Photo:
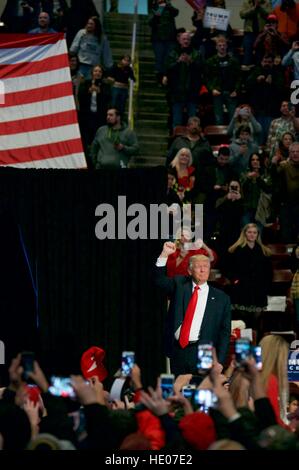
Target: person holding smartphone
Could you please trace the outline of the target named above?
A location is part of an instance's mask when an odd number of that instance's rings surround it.
[[[207,256],[210,260],[213,267],[217,260],[217,255],[214,250],[210,248],[200,239],[196,240],[194,243],[190,243],[192,237],[191,236],[190,232],[187,228],[183,228],[183,231],[179,230],[180,236],[177,233],[175,242],[176,246],[176,250],[173,254],[168,257],[167,264],[167,273],[168,277],[173,277],[176,275],[188,275],[188,268],[190,257],[197,255],[203,255]]]
[[[163,249],[156,263],[155,277],[156,285],[165,291],[170,298],[170,302],[165,331],[165,351],[170,360],[171,371],[174,375],[185,374],[197,374],[197,366],[198,344],[212,342],[215,347],[219,363],[224,363],[227,353],[230,339],[231,323],[230,299],[225,293],[211,286],[207,282],[210,272],[210,259],[205,255],[190,256],[187,276],[176,276],[172,278],[167,277],[166,268],[167,260],[176,250],[176,244],[168,241],[163,244]]]

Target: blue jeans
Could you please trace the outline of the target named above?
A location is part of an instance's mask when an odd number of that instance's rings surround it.
[[[197,108],[197,107],[196,103],[192,102],[175,102],[177,103],[173,103],[172,107],[173,117],[173,128],[176,128],[175,127],[183,124],[183,111],[185,107],[187,111],[188,118],[191,117],[196,116]]]
[[[166,71],[166,67],[165,66],[168,55],[170,51],[174,46],[174,42],[172,41],[153,41],[152,44],[154,52],[155,58],[155,68],[158,73],[161,74],[165,75]]]
[[[226,91],[224,91],[218,96],[213,96],[213,102],[215,118],[216,125],[223,125],[224,123],[224,115],[223,106],[225,105],[227,108],[229,116],[229,123],[233,117],[235,110],[237,106],[237,98],[230,97],[230,92]]]
[[[126,88],[122,88],[112,87],[111,94],[112,99],[111,100],[111,106],[117,108],[121,115],[125,112],[126,103],[128,96],[128,89]]]

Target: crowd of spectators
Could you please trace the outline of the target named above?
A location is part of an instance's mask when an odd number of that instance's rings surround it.
[[[171,119],[170,142],[166,157],[168,181],[166,201],[169,206],[204,203],[204,242],[198,239],[192,252],[187,247],[192,237],[186,230],[178,238],[176,251],[167,267],[169,276],[185,275],[190,254],[205,254],[227,279],[232,302],[234,318],[243,320],[261,336],[260,313],[265,309],[272,279],[271,250],[265,245],[266,229],[279,226],[278,242],[293,245],[294,277],[290,294],[294,313],[294,327],[299,333],[298,284],[299,188],[299,128],[298,107],[291,102],[291,81],[299,78],[299,5],[292,0],[283,0],[274,10],[269,0],[243,0],[239,15],[244,21],[243,55],[236,46],[231,25],[225,31],[204,27],[204,7],[194,11],[192,18],[194,30],[176,29],[175,19],[179,12],[168,0],[154,0],[149,18],[158,84],[167,94]],[[299,392],[290,394],[286,373],[288,344],[279,334],[262,337],[263,369],[258,372],[254,359],[249,359],[239,368],[233,360],[227,370],[219,370],[216,360],[209,375],[197,387],[215,393],[217,404],[200,411],[197,403],[183,396],[182,388],[197,381],[191,376],[177,376],[173,397],[163,398],[159,380],[156,388],[143,389],[140,369],[135,364],[130,376],[130,395],[111,401],[98,376],[87,382],[80,376],[71,378],[77,400],[72,401],[50,395],[48,381],[37,362],[30,376],[31,385],[24,381],[20,355],[13,360],[10,369],[10,383],[0,391],[0,449],[60,449],[139,450],[144,449],[176,451],[231,449],[298,449]],[[127,168],[131,157],[138,154],[139,147],[136,133],[126,126],[126,114],[129,80],[135,80],[130,56],[125,53],[116,60],[112,56],[110,45],[92,1],[84,2],[46,1],[29,0],[24,2],[9,1],[2,16],[5,26],[2,31],[35,34],[65,32],[69,49],[70,69],[83,144],[89,169]],[[227,138],[216,147],[205,133],[205,124],[227,127]],[[209,6],[225,8],[225,1],[207,1]],[[186,126],[181,134],[172,133],[178,126]],[[207,120],[209,105],[213,112],[212,123]],[[201,103],[205,111],[198,117]]]
[[[81,358],[82,375],[70,376],[67,392],[59,393],[57,377],[50,383],[37,361],[33,362],[33,370],[24,376],[21,353],[12,360],[9,370],[9,383],[0,390],[0,450],[101,450],[105,452],[121,450],[160,450],[166,453],[188,453],[205,450],[298,450],[299,400],[299,389],[294,383],[291,389],[288,384],[285,365],[288,353],[288,343],[280,335],[267,335],[261,341],[263,368],[260,372],[253,357],[246,358],[240,365],[233,357],[226,370],[218,363],[215,353],[212,368],[204,375],[179,375],[170,390],[165,394],[159,377],[155,386],[147,388],[143,387],[141,369],[135,363],[126,376],[122,376],[124,386],[118,397],[112,397],[104,385],[107,374],[103,365],[94,367],[93,372],[85,372]],[[90,348],[97,351],[101,348]]]

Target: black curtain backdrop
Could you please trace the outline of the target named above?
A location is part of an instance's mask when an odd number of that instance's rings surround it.
[[[110,378],[119,367],[122,349],[136,351],[136,361],[141,367],[145,383],[154,383],[157,375],[165,370],[165,359],[162,342],[167,299],[153,285],[153,266],[164,242],[157,240],[98,240],[95,235],[95,226],[99,218],[95,216],[96,206],[102,203],[110,203],[117,209],[117,199],[119,195],[127,195],[127,204],[140,203],[146,205],[163,202],[166,190],[166,170],[162,168],[95,172],[64,170],[24,170],[1,168],[0,173],[0,184],[9,208],[10,216],[21,229],[29,260],[33,280],[38,292],[38,342],[31,338],[32,349],[37,350],[39,359],[47,372],[65,374],[79,372],[79,360],[83,351],[93,344],[103,347],[106,352],[106,363]],[[24,309],[24,294],[16,296],[20,312],[29,319],[35,318],[35,304],[30,312]],[[16,277],[20,268],[20,263],[11,257]],[[7,313],[0,298],[1,313],[2,319]],[[23,284],[24,290],[33,293],[32,285]],[[16,315],[15,329],[23,330]],[[3,270],[0,278],[6,278]]]

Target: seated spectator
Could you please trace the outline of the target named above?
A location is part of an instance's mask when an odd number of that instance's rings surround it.
[[[280,6],[276,6],[274,10],[274,14],[275,14],[278,20],[278,30],[286,40],[290,42],[290,41],[295,40],[298,35],[299,11],[299,4],[292,0],[282,0]]]
[[[243,64],[246,66],[250,65],[254,63],[253,52],[253,45],[258,35],[263,29],[265,25],[266,19],[272,9],[270,0],[243,0],[240,12],[240,16],[244,21],[244,38],[243,43],[244,53]]]
[[[92,78],[90,79],[84,80],[80,83],[78,92],[79,110],[79,120],[82,139],[86,153],[95,136],[97,129],[106,123],[106,119],[107,111],[110,99],[110,86],[103,81],[103,69],[101,65],[95,65],[92,70]]]
[[[215,27],[208,28],[203,26],[203,21],[205,13],[205,7],[199,7],[194,12],[192,16],[192,22],[196,29],[196,30],[192,38],[192,43],[195,48],[201,52],[205,60],[209,59],[211,57],[216,54],[216,47],[215,40],[220,34],[227,38],[230,44],[233,35],[233,31],[229,23],[226,31],[216,29]],[[226,9],[225,0],[212,0],[208,6],[218,8]]]
[[[113,82],[111,91],[112,97],[111,106],[117,108],[122,116],[125,111],[127,99],[128,97],[129,79],[135,81],[133,70],[131,65],[131,58],[129,54],[124,54],[118,63],[113,66],[111,70],[109,70],[108,75],[109,75],[108,80],[112,79]]]
[[[230,255],[227,259],[227,263],[225,267],[225,273],[232,283],[232,289],[231,294],[233,313],[232,311],[233,319],[243,320],[248,328],[258,329],[261,313],[267,305],[267,297],[272,280],[272,275],[271,252],[267,247],[263,245],[257,225],[252,223],[244,226],[241,232],[239,239],[230,247],[228,251]]]
[[[138,153],[139,147],[135,132],[127,128],[125,124],[121,122],[121,118],[118,110],[112,108],[107,110],[107,125],[100,127],[97,132],[91,147],[91,159],[95,169],[106,168],[126,168],[130,158]]]
[[[192,238],[189,229],[183,227],[182,231],[179,229],[179,235],[177,235],[176,246],[176,250],[173,254],[168,257],[167,264],[167,276],[172,278],[177,275],[188,276],[188,271],[189,261],[190,257],[197,255],[203,255],[207,256],[210,260],[211,266],[215,266],[217,260],[217,256],[215,252],[211,249],[201,240],[197,240],[193,243],[191,242]]]
[[[166,165],[169,165],[179,150],[184,147],[189,148],[192,154],[193,162],[196,167],[199,164],[205,164],[205,165],[213,163],[214,161],[211,148],[209,143],[206,138],[205,138],[200,125],[200,120],[197,116],[193,116],[188,119],[186,134],[175,138],[168,152],[167,157]]]
[[[296,117],[295,112],[295,106],[288,102],[287,100],[282,101],[280,109],[281,115],[279,118],[273,120],[270,125],[268,137],[266,145],[266,149],[271,159],[272,158],[277,147],[277,143],[282,137],[284,133],[288,132],[294,135],[299,131],[299,118]]]
[[[261,153],[253,153],[249,159],[248,169],[245,173],[241,174],[240,181],[244,199],[244,212],[242,218],[242,226],[251,223],[256,223],[259,228],[261,234],[263,226],[256,220],[256,213],[260,199],[261,193],[263,191],[267,193],[272,192],[269,183],[268,176],[265,172],[263,159]]]
[[[168,83],[170,98],[172,105],[173,122],[172,123],[173,128],[183,124],[183,113],[186,108],[188,118],[196,115],[198,97],[202,84],[203,63],[201,55],[191,46],[191,36],[189,32],[185,32],[178,35],[177,44],[175,48],[169,53],[166,68],[166,74],[167,80],[163,79],[163,83]]]
[[[242,104],[236,108],[234,115],[229,125],[227,130],[227,134],[233,136],[234,139],[236,137],[236,133],[238,129],[241,125],[245,125],[251,128],[251,135],[254,142],[258,144],[261,140],[262,128],[261,124],[256,120],[253,114],[250,106],[246,104]]]
[[[193,189],[195,181],[195,169],[192,165],[192,155],[190,150],[186,148],[180,149],[170,165],[173,168],[175,168],[177,175],[177,186],[176,191],[180,199],[184,203],[190,202],[190,191]]]
[[[262,145],[266,142],[271,121],[276,117],[279,110],[279,105],[284,84],[284,76],[281,67],[274,65],[274,58],[270,55],[264,55],[260,64],[255,66],[248,78],[247,83],[247,89],[249,93],[250,99],[257,120],[261,125],[263,130]]]
[[[288,160],[289,156],[289,148],[292,143],[294,143],[295,139],[294,135],[293,134],[289,132],[284,132],[286,133],[283,133],[281,138],[278,143],[278,145],[275,150],[273,155],[272,162],[281,163],[279,162],[284,161]]]
[[[92,16],[88,21],[84,29],[80,29],[77,33],[70,47],[70,52],[77,54],[80,62],[80,71],[84,77],[90,79],[92,67],[100,63],[102,64],[105,69],[110,69],[113,65],[112,55],[109,42],[103,31],[100,19],[96,16]]]
[[[236,139],[233,139],[230,145],[230,156],[229,163],[234,174],[238,178],[248,167],[250,155],[258,152],[258,145],[252,140],[250,127],[241,125],[236,133]]]
[[[44,33],[42,34],[57,33],[54,29],[50,27],[50,22],[51,22],[49,14],[43,11],[39,14],[38,19],[38,27],[30,30],[29,33],[32,34],[39,34]]]
[[[294,80],[299,80],[299,41],[295,41],[292,43],[292,47],[289,51],[282,59],[282,66],[286,67],[289,66],[293,66],[293,76]]]
[[[227,108],[229,117],[229,121],[232,119],[237,105],[237,98],[241,85],[241,78],[240,65],[237,59],[229,55],[228,54],[228,48],[227,39],[223,36],[218,36],[216,40],[216,46],[217,54],[206,61],[206,67],[207,87],[213,97],[213,102],[216,125],[224,125],[224,104]]]
[[[289,43],[277,30],[278,26],[278,22],[277,18],[274,14],[270,14],[267,18],[267,21],[262,32],[258,35],[255,42],[253,46],[255,51],[256,61],[259,62],[266,54],[282,57],[288,48]]]
[[[158,83],[161,83],[163,77],[166,73],[165,65],[170,51],[175,47],[176,39],[176,31],[175,18],[180,11],[171,5],[170,1],[162,0],[153,0],[152,7],[149,17],[149,24],[151,28],[151,39],[155,57],[155,67]]]

